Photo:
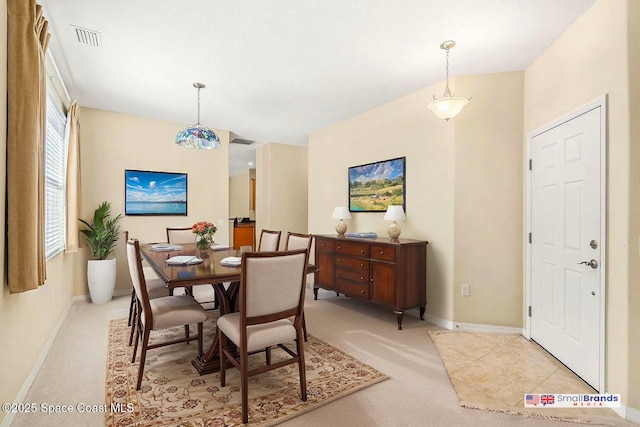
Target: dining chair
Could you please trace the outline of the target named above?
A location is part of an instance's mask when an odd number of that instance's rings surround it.
[[[277,251],[279,248],[279,244],[281,235],[281,231],[276,231],[263,229],[261,232],[260,239],[258,247],[258,252],[271,251]]]
[[[289,250],[300,249],[307,249],[307,258],[309,258],[313,240],[313,234],[304,234],[291,232],[287,232],[287,236],[285,242],[285,251]],[[305,343],[308,339],[305,317],[303,313],[302,322],[303,332]],[[305,282],[306,285],[306,279]]]
[[[131,362],[135,362],[139,340],[142,330],[142,343],[136,390],[140,390],[146,358],[147,350],[184,342],[188,344],[191,339],[198,339],[198,356],[203,355],[203,322],[208,318],[204,309],[191,295],[173,295],[151,299],[146,286],[142,269],[141,258],[138,239],[129,239],[127,243],[127,256],[130,275],[136,292],[139,310],[138,314],[139,322],[133,322],[137,332]],[[155,343],[149,346],[150,331],[168,328],[185,325],[186,336],[184,338]],[[192,338],[189,333],[189,324],[197,324],[198,335]]]
[[[248,252],[242,254],[241,274],[238,305],[239,311],[221,316],[217,321],[217,331],[220,354],[220,385],[225,388],[227,360],[240,371],[241,381],[242,413],[243,424],[248,422],[248,377],[298,362],[301,397],[302,401],[306,401],[307,397],[304,353],[304,345],[302,333],[302,318],[304,303],[307,251],[303,249],[292,251],[270,252]],[[266,365],[249,367],[249,354],[266,351]],[[274,345],[281,348],[290,356],[271,364],[271,349]],[[232,341],[238,349],[239,357],[235,355],[235,349],[227,349],[227,340]],[[291,349],[285,344],[295,340],[296,350]],[[294,321],[288,320],[293,316]]]
[[[167,243],[172,244],[184,244],[195,243],[196,239],[196,236],[193,232],[191,227],[167,227],[166,229]]]
[[[155,272],[151,266],[142,266],[145,281],[148,292],[149,298],[152,299],[160,297],[169,296],[171,292],[164,282]],[[136,318],[137,308],[137,300],[135,287],[132,287],[128,324],[131,328],[129,340],[129,345],[133,344],[132,343],[134,333],[134,329],[132,322],[134,322]],[[124,230],[125,241],[129,241],[129,232]]]
[[[175,293],[179,293],[183,292],[192,294],[194,297],[201,305],[206,306],[212,303],[212,309],[217,309],[218,305],[215,298],[215,292],[212,285],[206,284],[201,285],[195,285],[184,288],[176,288]],[[167,244],[188,244],[195,243],[196,239],[196,236],[193,232],[191,227],[166,227]]]

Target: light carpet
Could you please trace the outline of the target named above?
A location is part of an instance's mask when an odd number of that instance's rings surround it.
[[[220,388],[219,373],[200,376],[190,362],[197,355],[197,343],[172,345],[148,351],[141,391],[135,391],[139,361],[139,349],[136,363],[130,363],[133,347],[128,346],[129,329],[125,318],[110,321],[106,382],[106,405],[121,403],[124,409],[131,407],[131,411],[110,412],[105,413],[105,426],[231,426],[242,425],[241,412],[240,380],[239,373],[235,368],[227,369],[226,387]],[[267,426],[279,423],[383,380],[388,377],[384,374],[313,336],[309,336],[305,346],[305,355],[308,401],[301,401],[297,363],[249,378],[249,421],[251,425]],[[154,339],[166,340],[184,333],[184,329],[180,327],[151,332]],[[214,338],[214,319],[209,319],[205,324],[205,346]],[[253,363],[264,364],[264,352],[250,356]],[[276,361],[285,354],[281,349],[273,349],[272,360]]]
[[[525,394],[570,394],[579,393],[593,394],[597,392],[536,343],[525,339],[522,335],[460,332],[450,331],[428,331],[442,359],[453,386],[463,407],[540,417],[557,420],[614,425],[623,421],[609,408],[525,408],[523,401]]]

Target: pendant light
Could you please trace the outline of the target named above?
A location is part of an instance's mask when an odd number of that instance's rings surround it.
[[[434,100],[427,107],[439,118],[441,118],[447,121],[457,115],[461,111],[471,98],[457,97],[451,91],[449,87],[449,52],[455,45],[455,41],[451,40],[443,42],[440,46],[441,49],[446,50],[446,81],[444,93],[441,99],[437,99],[435,95],[433,97]]]
[[[186,148],[205,149],[209,150],[220,147],[220,139],[212,129],[200,124],[200,90],[206,86],[201,83],[193,83],[193,85],[197,90],[198,107],[197,112],[197,124],[192,125],[183,129],[176,135],[175,142],[178,145]]]

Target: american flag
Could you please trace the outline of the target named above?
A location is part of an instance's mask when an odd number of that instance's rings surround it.
[[[540,399],[543,405],[549,405],[554,404],[554,400],[555,401],[554,395],[542,395]]]
[[[525,403],[529,405],[536,405],[540,404],[540,395],[538,394],[527,394],[525,397]]]

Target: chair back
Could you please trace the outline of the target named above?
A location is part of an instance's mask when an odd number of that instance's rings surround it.
[[[276,252],[250,252],[242,254],[242,262],[239,300],[241,319],[241,323],[248,325],[267,322],[295,316],[301,320],[302,309],[304,302],[305,280],[305,274],[308,257],[306,249]]]
[[[143,270],[138,240],[133,238],[127,240],[127,256],[129,271],[135,292],[141,306],[143,315],[145,316],[151,316],[151,313],[147,288]],[[146,318],[145,321],[153,322],[151,318]]]
[[[166,228],[167,240],[168,244],[187,244],[196,242],[196,234],[194,234],[191,227],[185,227],[177,228],[168,227]]]
[[[258,248],[258,251],[264,252],[265,251],[278,251],[281,233],[281,231],[276,231],[263,229],[261,232],[260,240]]]
[[[288,232],[285,244],[285,251],[289,250],[302,249],[307,249],[307,251],[310,251],[312,244],[313,238],[313,234],[302,234],[298,233]]]

